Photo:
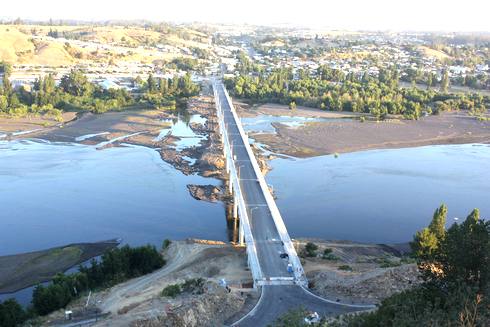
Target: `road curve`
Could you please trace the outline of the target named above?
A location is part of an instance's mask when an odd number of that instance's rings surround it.
[[[279,317],[289,310],[301,307],[309,311],[315,311],[321,316],[333,316],[345,313],[359,311],[369,309],[375,307],[368,305],[353,305],[338,303],[324,299],[311,293],[307,290],[299,286],[293,285],[279,285],[275,286],[263,286],[261,297],[253,310],[232,325],[238,327],[252,327],[267,326],[274,322]]]

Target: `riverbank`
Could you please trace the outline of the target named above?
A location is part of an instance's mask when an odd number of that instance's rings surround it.
[[[87,295],[69,305],[68,310],[73,310],[76,320],[83,320],[89,317],[82,312],[98,312],[106,315],[99,321],[96,326],[132,325],[143,326],[152,326],[156,324],[164,326],[184,325],[189,326],[213,326],[231,323],[252,308],[260,294],[252,288],[251,277],[248,269],[245,249],[220,242],[215,242],[189,239],[181,241],[174,241],[162,252],[168,263],[163,268],[149,275],[132,280],[103,291],[92,293],[87,309]],[[296,241],[297,250],[301,253],[306,242],[314,242],[319,248],[317,257],[303,257],[302,261],[314,292],[332,300],[347,303],[375,303],[394,292],[410,287],[417,283],[417,274],[413,264],[400,263],[402,259],[396,250],[388,246],[337,241],[313,240],[302,239]],[[203,279],[203,285],[199,291],[183,292],[173,297],[161,295],[162,290],[168,286],[199,278]],[[62,322],[64,312],[61,310],[44,318],[44,324],[51,325]],[[326,248],[332,249],[331,256],[325,259],[322,255]],[[346,265],[352,267],[352,271],[340,269]],[[388,262],[393,263],[394,267],[384,267]],[[224,279],[229,289],[221,286]],[[329,281],[325,276],[335,279]]]
[[[76,317],[82,321],[85,317],[83,313],[87,311],[92,312],[97,311],[108,314],[107,318],[98,322],[96,326],[130,326],[151,326],[155,323],[164,326],[174,326],[178,325],[193,326],[213,326],[221,324],[228,318],[240,311],[244,305],[257,300],[257,294],[250,288],[252,278],[248,269],[245,249],[221,242],[189,239],[181,241],[173,241],[162,253],[167,263],[163,268],[148,275],[128,281],[103,291],[92,293],[87,310],[87,296],[82,297],[78,301],[71,303],[67,309],[73,310]],[[203,283],[199,290],[188,292],[182,292],[174,297],[162,296],[161,292],[165,287],[190,280],[194,280],[202,277]],[[53,325],[63,321],[64,310],[60,310],[44,318],[44,325]],[[230,288],[230,292],[219,284],[224,279]]]
[[[479,143],[490,143],[490,121],[480,121],[464,112],[458,112],[448,112],[435,116],[428,116],[416,121],[396,119],[378,122],[367,120],[363,122],[357,119],[341,119],[337,121],[319,122],[308,122],[294,128],[278,123],[272,123],[277,133],[252,133],[251,136],[258,142],[267,145],[272,152],[298,157],[307,157],[374,149],[389,149],[430,145]],[[274,105],[265,105],[254,109],[238,104],[240,115],[246,116],[263,114],[272,115],[285,115],[303,117],[354,118],[359,115],[348,113],[325,112],[318,109],[300,107],[295,110],[289,110],[286,106]]]
[[[0,256],[0,293],[10,293],[44,282],[51,280],[55,275],[90,259],[101,255],[107,251],[119,245],[118,240],[110,240],[92,243],[77,243],[45,250],[4,256]]]

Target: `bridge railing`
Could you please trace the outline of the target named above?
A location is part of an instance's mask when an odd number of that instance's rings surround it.
[[[228,133],[224,124],[224,118],[220,100],[217,90],[217,85],[213,82],[213,88],[218,115],[220,130],[223,136],[224,150],[227,163],[229,163],[230,175],[230,181],[235,192],[235,199],[237,199],[238,212],[240,219],[240,228],[243,228],[243,232],[245,240],[249,266],[251,270],[255,286],[259,285],[259,281],[263,279],[263,276],[259,261],[254,238],[251,229],[246,206],[241,189],[236,168],[234,164],[232,149],[229,142]]]
[[[226,97],[241,137],[243,141],[250,160],[260,185],[280,237],[284,245],[285,252],[288,254],[290,262],[293,266],[293,270],[296,282],[302,285],[307,286],[308,283],[302,265],[292,242],[288,233],[285,225],[276,203],[271,194],[268,186],[263,175],[253,152],[249,144],[247,135],[243,129],[242,125],[227,91],[223,84],[220,85]]]

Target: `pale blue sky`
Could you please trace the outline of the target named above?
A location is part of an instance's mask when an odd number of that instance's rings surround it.
[[[80,0],[76,1],[62,0],[23,0],[2,2],[0,18],[13,18],[18,17],[36,19],[69,19],[92,20],[117,19],[146,19],[156,21],[194,21],[224,23],[243,23],[269,25],[286,24],[337,29],[371,29],[416,30],[475,31],[490,31],[490,0],[376,0],[248,0],[132,0]]]

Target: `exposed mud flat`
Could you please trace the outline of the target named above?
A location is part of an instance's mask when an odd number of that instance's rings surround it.
[[[63,122],[59,122],[51,116],[45,115],[30,115],[20,118],[11,117],[0,114],[0,139],[13,139],[20,135],[29,136],[32,134],[36,134],[42,131],[47,131],[53,129],[57,129],[64,125],[77,119],[77,112],[66,112],[62,114]]]
[[[322,122],[307,122],[302,126],[291,128],[285,124],[273,123],[276,133],[256,133],[252,135],[255,140],[268,146],[274,152],[297,157],[307,157],[372,149],[399,148],[431,145],[477,143],[490,143],[490,121],[479,121],[475,118],[462,111],[441,113],[441,115],[424,117],[417,121],[394,119],[379,122],[367,120],[363,122],[357,119]],[[297,116],[301,117],[356,118],[360,114],[330,112],[317,109],[300,107],[295,110],[289,110],[286,106],[276,105],[264,105],[253,109],[242,104],[237,106],[241,115],[248,117],[261,114]]]
[[[118,246],[119,242],[115,240],[92,243],[79,243],[33,252],[4,256],[0,256],[0,293],[11,293],[19,290],[42,282],[49,281],[56,273],[63,272],[70,268],[97,256],[101,255],[108,250]]]
[[[225,165],[216,112],[212,98],[205,96],[189,100],[187,110],[189,114],[197,114],[206,120],[204,124],[189,123],[189,126],[196,135],[207,136],[200,141],[197,146],[187,147],[180,151],[176,150],[175,145],[179,138],[170,135],[162,139],[160,152],[162,159],[187,175],[197,173],[205,177],[217,177],[223,179],[223,172]],[[194,164],[185,158],[195,159]]]

